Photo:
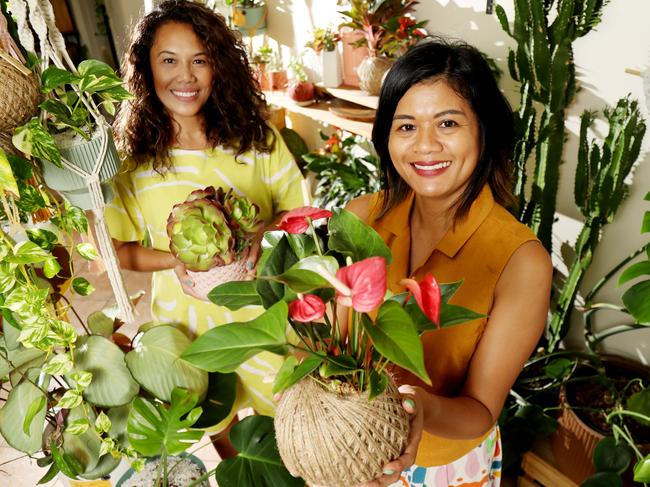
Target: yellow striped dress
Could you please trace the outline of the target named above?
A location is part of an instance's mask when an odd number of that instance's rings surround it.
[[[173,149],[170,154],[174,168],[161,177],[149,164],[130,172],[122,172],[115,177],[113,183],[115,197],[106,207],[106,218],[111,235],[117,240],[142,242],[147,234],[154,249],[169,251],[169,240],[166,233],[166,220],[174,204],[184,201],[190,192],[210,185],[226,190],[232,187],[236,193],[246,195],[259,207],[261,216],[265,222],[270,223],[276,214],[302,205],[301,173],[279,134],[275,131],[276,141],[272,153],[262,153],[252,150],[240,155],[235,161],[235,152],[224,147],[202,150]],[[231,322],[247,321],[262,313],[262,307],[248,307],[235,311],[190,297],[183,292],[174,271],[170,269],[153,273],[151,310],[154,321],[175,325],[191,337],[202,333],[215,326]],[[273,376],[284,359],[271,353],[263,353],[244,363],[237,371],[239,378],[237,401],[230,417],[243,407],[254,407],[258,413],[272,415],[275,408],[271,391]],[[227,418],[220,425],[227,424],[231,418]]]

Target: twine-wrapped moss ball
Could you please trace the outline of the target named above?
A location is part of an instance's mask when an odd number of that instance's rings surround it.
[[[278,406],[275,418],[275,425],[278,448],[283,461],[290,472],[299,475],[311,485],[334,487],[346,487],[375,478],[381,474],[385,464],[399,457],[406,445],[410,426],[408,414],[401,405],[401,396],[391,379],[385,393],[368,402],[367,393],[361,394],[357,392],[341,393],[330,392],[314,379],[308,377],[285,392]]]

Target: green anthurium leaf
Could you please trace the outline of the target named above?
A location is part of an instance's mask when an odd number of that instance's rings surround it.
[[[237,281],[227,282],[216,287],[208,293],[208,299],[215,304],[226,307],[231,310],[237,310],[245,306],[262,305],[261,299],[257,292],[257,281],[252,280],[250,281]]]
[[[197,421],[194,426],[198,428],[208,428],[216,425],[226,418],[230,413],[236,397],[237,375],[236,373],[223,374],[215,372],[208,374],[209,380],[207,394],[201,405],[203,412]]]
[[[265,308],[269,308],[275,303],[283,299],[285,293],[284,284],[263,278],[280,275],[298,261],[288,242],[286,236],[283,236],[274,247],[265,250],[258,266],[257,291]]]
[[[317,355],[308,355],[300,364],[295,356],[288,356],[276,376],[273,386],[273,394],[287,389],[298,382],[318,368],[325,358]]]
[[[183,352],[189,347],[190,341],[181,331],[172,326],[161,325],[152,328],[144,333],[133,350],[126,355],[126,363],[134,378],[147,390],[159,399],[166,402],[170,402],[172,390],[177,387],[186,389],[197,394],[202,402],[208,388],[208,375],[206,371],[201,369],[182,357]]]
[[[639,460],[635,465],[633,470],[634,474],[633,480],[637,482],[643,482],[645,483],[650,482],[650,455],[646,455],[643,459]]]
[[[650,280],[646,280],[635,284],[626,291],[622,296],[622,300],[626,308],[639,323],[650,323]]]
[[[644,275],[650,275],[650,261],[643,261],[634,264],[625,269],[625,270],[620,276],[618,281],[618,285],[621,285],[631,280]]]
[[[354,214],[346,210],[340,209],[334,211],[334,215],[330,218],[328,223],[329,237],[328,245],[330,249],[352,257],[355,262],[374,256],[382,256],[386,258],[387,265],[391,260],[391,252],[382,239],[371,227],[363,222]]]
[[[318,288],[331,287],[331,285],[321,274],[321,269],[325,269],[330,275],[335,275],[339,267],[335,258],[330,256],[311,256],[300,260],[285,272],[280,275],[275,277],[275,279],[288,285],[294,292],[303,293],[309,292]]]
[[[106,338],[110,338],[114,330],[114,320],[101,311],[97,311],[90,314],[87,319],[87,323],[88,327],[94,335],[98,335],[102,336]]]
[[[80,336],[77,341],[77,349],[75,355],[75,364],[78,370],[84,370],[92,373],[92,380],[89,386],[84,390],[83,395],[88,401],[102,407],[112,407],[126,404],[132,400],[139,390],[138,384],[134,379],[126,366],[124,353],[119,347],[109,340],[100,335]]]
[[[644,389],[629,397],[626,404],[626,409],[640,414],[646,416],[649,420],[645,420],[635,417],[633,419],[643,424],[650,425],[650,390]]]
[[[348,375],[359,370],[355,359],[348,355],[341,355],[330,357],[322,363],[319,369],[319,372],[321,376],[326,378],[339,375]]]
[[[581,487],[623,487],[622,481],[619,475],[615,473],[609,472],[599,472],[591,476],[581,483]]]
[[[380,395],[385,391],[388,385],[388,378],[386,374],[380,374],[375,370],[373,369],[370,374],[369,381],[369,401]]]
[[[53,438],[50,443],[50,447],[54,463],[60,471],[68,477],[68,478],[75,479],[84,468],[80,461],[70,454],[65,452],[56,445]]]
[[[219,485],[227,486],[248,487],[270,486],[285,487],[302,487],[306,484],[302,479],[293,477],[285,468],[278,452],[272,418],[264,416],[250,416],[233,426],[229,436],[233,447],[239,452],[236,457],[227,459],[220,462],[216,469],[215,476]]]
[[[159,402],[151,402],[140,397],[135,398],[128,420],[127,430],[130,444],[136,451],[145,456],[151,456],[158,455],[164,452],[170,455],[180,454],[193,444],[201,439],[204,431],[191,429],[201,413],[201,407],[195,407],[198,401],[198,395],[179,388],[175,388],[172,392],[169,407]]]
[[[41,409],[30,413],[32,417],[27,434],[23,429],[27,413],[34,402],[46,398],[45,393],[31,382],[24,381],[10,391],[6,402],[0,410],[0,433],[11,447],[25,453],[32,454],[41,449],[41,444],[46,412],[46,402],[40,402]]]
[[[421,341],[416,327],[407,313],[399,304],[393,301],[386,301],[381,305],[375,324],[365,313],[362,318],[363,327],[371,339],[376,350],[393,363],[412,372],[428,384],[431,383],[425,368]]]
[[[90,282],[86,279],[82,277],[75,277],[72,282],[72,287],[76,293],[82,296],[86,296],[92,293],[95,289]]]
[[[52,135],[42,126],[38,119],[34,118],[24,125],[16,128],[13,135],[12,140],[13,145],[26,155],[32,157],[39,159],[43,159],[52,163],[58,167],[62,168],[60,149]]]
[[[30,241],[31,241],[46,251],[50,251],[58,241],[58,238],[56,234],[46,229],[39,228],[37,229],[26,229],[26,232]]]
[[[244,362],[258,353],[264,350],[276,353],[283,353],[288,341],[285,334],[288,307],[284,301],[279,301],[258,317],[246,323],[232,323],[219,326],[208,331],[196,339],[180,357],[207,371],[227,373],[232,372]]]
[[[311,256],[315,253],[315,244],[312,236],[305,234],[287,234],[287,239],[290,246],[293,251],[298,258],[302,259],[306,257]]]
[[[449,327],[461,324],[485,317],[485,314],[478,313],[464,307],[448,304],[441,304],[440,317],[440,324],[441,328]]]
[[[606,437],[599,441],[594,450],[592,457],[593,463],[598,472],[611,472],[621,474],[627,470],[632,458],[632,451],[624,444],[618,444],[616,440],[612,437]]]
[[[8,193],[19,199],[20,195],[19,190],[13,174],[11,166],[5,152],[0,147],[0,194]]]

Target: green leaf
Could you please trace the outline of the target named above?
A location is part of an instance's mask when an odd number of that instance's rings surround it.
[[[79,78],[67,70],[56,67],[53,64],[43,71],[41,78],[41,89],[44,93],[48,93],[55,89],[67,84],[74,84]]]
[[[0,338],[0,377],[8,376],[11,371],[16,370],[24,371],[27,367],[31,366],[40,367],[44,361],[46,353],[38,349],[32,348],[27,348],[19,344],[13,349],[7,347],[5,343],[8,339],[8,328],[14,328],[5,326],[4,333],[4,337]]]
[[[11,447],[25,453],[32,454],[41,449],[41,444],[44,427],[46,411],[45,403],[41,403],[41,409],[35,412],[30,423],[29,431],[26,435],[23,429],[26,413],[34,402],[40,399],[47,399],[43,391],[30,382],[25,381],[19,384],[10,391],[6,402],[0,410],[0,433]]]
[[[280,275],[275,277],[275,279],[288,285],[294,291],[298,293],[304,293],[312,291],[319,288],[331,287],[331,285],[320,273],[321,267],[334,276],[339,268],[338,263],[334,257],[328,256],[311,256],[300,260],[285,272]]]
[[[646,425],[650,425],[650,390],[644,389],[629,397],[626,404],[626,409],[638,413],[647,417],[645,421],[639,418],[634,417],[635,420]]]
[[[72,369],[73,365],[69,355],[66,353],[59,353],[61,354],[56,354],[51,357],[47,364],[43,366],[42,370],[46,373],[53,375],[62,375],[68,373]]]
[[[241,364],[261,351],[265,350],[276,353],[283,353],[287,344],[287,339],[285,333],[288,307],[284,301],[278,301],[260,316],[246,323],[231,323],[219,326],[208,331],[196,339],[180,357],[200,368],[212,372],[219,372],[226,373],[235,371]]]
[[[87,59],[78,64],[78,69],[77,67],[80,77],[92,76],[103,76],[115,78],[117,77],[115,71],[111,66],[104,62],[94,59]]]
[[[95,430],[101,433],[105,433],[110,431],[112,426],[110,418],[102,410],[95,421]]]
[[[171,455],[178,455],[203,437],[203,431],[191,429],[201,413],[201,407],[195,407],[198,401],[197,395],[176,387],[172,392],[169,408],[158,402],[153,403],[140,397],[135,398],[132,409],[129,415],[127,430],[130,444],[136,451],[145,456],[152,456],[164,453]]]
[[[76,390],[67,390],[63,395],[59,401],[57,406],[64,409],[71,409],[75,408],[81,404],[82,400],[82,396],[80,392]]]
[[[250,281],[237,281],[227,282],[216,287],[208,293],[208,299],[215,304],[226,307],[231,310],[237,310],[246,306],[262,305],[261,299],[257,292],[257,281],[252,280]]]
[[[13,145],[27,156],[48,161],[60,168],[62,168],[60,149],[53,137],[41,124],[38,119],[34,118],[26,124],[16,128],[12,140]]]
[[[9,193],[17,198],[20,196],[18,187],[15,179],[8,159],[4,151],[0,147],[0,194]]]
[[[172,326],[166,325],[160,325],[152,328],[143,334],[133,350],[126,355],[126,363],[134,378],[148,391],[162,401],[169,402],[173,390],[178,387],[196,393],[202,402],[208,388],[208,374],[181,356],[192,342],[181,331]]]
[[[81,418],[73,421],[68,421],[67,428],[66,426],[65,432],[77,436],[81,435],[87,431],[90,426],[88,422],[85,418]]]
[[[366,332],[370,337],[376,350],[393,363],[412,372],[428,384],[431,383],[425,368],[421,341],[417,330],[411,319],[404,309],[397,303],[393,301],[386,301],[381,305],[375,324],[365,313],[362,318],[362,323]]]
[[[231,412],[236,397],[237,377],[237,373],[222,374],[217,372],[208,374],[208,389],[205,399],[200,403],[203,410],[201,415],[194,426],[198,428],[209,428],[216,425],[226,418]]]
[[[82,277],[75,277],[72,282],[72,287],[74,291],[78,294],[82,296],[86,296],[92,293],[95,289],[88,280]]]
[[[486,317],[485,314],[478,313],[466,308],[459,306],[448,304],[442,304],[440,314],[440,324],[441,328],[449,327]]]
[[[60,471],[69,478],[73,479],[77,478],[78,474],[84,469],[83,465],[72,455],[65,453],[58,448],[53,438],[50,443],[50,447],[55,464]]]
[[[214,474],[219,485],[227,486],[248,487],[273,486],[282,487],[302,487],[306,484],[302,479],[293,477],[285,468],[277,449],[272,418],[264,416],[249,416],[234,426],[229,435],[231,443],[239,453],[236,457],[220,461]]]
[[[580,487],[623,487],[623,483],[619,475],[611,472],[598,472],[588,478],[582,483]]]
[[[61,269],[61,266],[56,258],[54,257],[46,260],[43,266],[43,272],[46,278],[50,279],[57,275]]]
[[[28,240],[19,243],[15,245],[13,251],[14,255],[6,256],[4,261],[19,264],[31,264],[43,262],[52,257],[51,255],[36,244]]]
[[[40,485],[45,484],[53,480],[59,472],[60,470],[56,464],[57,463],[52,463],[52,464],[46,473],[37,483],[37,485]]]
[[[23,424],[23,432],[26,436],[30,434],[30,429],[32,422],[39,412],[45,408],[47,402],[45,396],[39,396],[32,401],[29,406],[26,413]]]
[[[369,401],[380,395],[385,391],[388,385],[388,379],[387,375],[383,373],[379,374],[376,370],[372,369],[370,374],[369,383],[370,383],[369,392]]]
[[[559,358],[553,360],[547,365],[544,367],[544,371],[547,376],[559,380],[563,379],[566,377],[573,371],[574,361],[566,358]]]
[[[384,256],[388,265],[391,261],[391,253],[381,237],[371,227],[360,220],[355,214],[343,209],[334,210],[334,214],[330,219],[328,223],[329,237],[328,245],[330,249],[352,257],[353,261],[357,262],[366,258],[374,256]]]
[[[320,375],[327,378],[339,375],[348,375],[359,370],[355,359],[348,355],[339,355],[337,356],[332,356],[322,364],[319,370]]]
[[[79,243],[76,247],[77,251],[81,257],[87,260],[92,261],[98,259],[99,255],[97,251],[93,245],[89,243]]]
[[[619,286],[629,281],[638,277],[646,275],[650,275],[650,261],[642,261],[629,266],[624,271],[620,276],[618,282]]]
[[[623,474],[627,469],[630,463],[632,457],[632,453],[629,447],[624,444],[618,444],[616,440],[612,437],[606,437],[599,441],[594,450],[592,457],[594,465],[598,472],[611,472],[619,474]]]
[[[639,482],[643,482],[645,483],[650,482],[650,454],[645,456],[642,460],[637,461],[634,467],[634,481]]]
[[[89,315],[87,319],[87,323],[88,327],[93,334],[102,336],[106,338],[110,338],[114,330],[114,320],[101,311],[95,311]]]
[[[300,259],[314,255],[315,251],[315,245],[314,240],[312,236],[307,234],[286,234],[287,240],[291,248],[297,257]]]
[[[128,404],[139,391],[139,386],[127,368],[123,351],[111,341],[99,335],[80,336],[77,341],[77,348],[75,356],[75,364],[77,369],[87,371],[92,374],[93,379],[89,386],[84,390],[83,395],[88,401],[101,407],[113,407]]]
[[[296,256],[291,249],[286,236],[283,236],[275,245],[271,250],[265,250],[258,266],[257,291],[265,308],[269,308],[275,303],[283,299],[285,294],[285,289],[283,284],[278,282],[263,279],[263,277],[280,275],[298,261]],[[267,232],[265,239],[273,234]]]
[[[622,297],[622,301],[627,309],[639,323],[650,323],[650,280],[645,280],[634,285],[625,292]]]
[[[84,213],[80,208],[70,205],[66,202],[64,212],[58,216],[53,217],[51,220],[55,225],[67,233],[79,232],[80,233],[87,233],[88,229],[88,221]]]
[[[300,364],[295,356],[292,355],[287,357],[277,374],[273,386],[273,394],[287,389],[317,369],[325,358],[315,355],[308,355]]]

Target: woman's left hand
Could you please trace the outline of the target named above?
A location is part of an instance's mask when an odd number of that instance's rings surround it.
[[[397,459],[385,465],[383,471],[383,475],[371,481],[360,484],[354,487],[381,487],[390,485],[398,481],[402,471],[414,464],[423,429],[423,403],[420,394],[424,393],[420,388],[408,385],[402,385],[399,390],[403,398],[402,405],[407,412],[412,415],[410,422],[410,431],[406,446],[401,456]]]

